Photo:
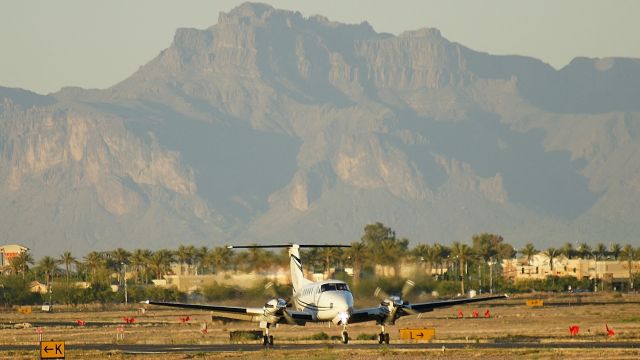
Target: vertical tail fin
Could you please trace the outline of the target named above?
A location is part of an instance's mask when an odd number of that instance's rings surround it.
[[[294,295],[300,290],[302,286],[311,282],[308,279],[304,278],[299,252],[299,248],[300,246],[296,244],[292,244],[289,248],[290,264],[291,277]]]

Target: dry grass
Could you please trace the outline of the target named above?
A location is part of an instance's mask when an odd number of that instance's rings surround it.
[[[435,342],[535,342],[576,341],[640,341],[640,303],[615,303],[605,305],[593,305],[529,308],[523,305],[513,306],[466,306],[439,310],[424,314],[419,318],[412,316],[399,320],[396,326],[387,327],[393,342],[399,342],[398,328],[434,327],[436,332]],[[184,311],[151,307],[142,315],[134,307],[108,311],[70,311],[47,313],[19,314],[15,312],[0,313],[0,345],[37,344],[37,335],[33,328],[13,329],[15,323],[37,323],[66,322],[64,325],[44,326],[44,339],[64,340],[68,345],[92,343],[116,343],[116,329],[121,326],[125,328],[125,339],[117,342],[136,344],[225,344],[229,342],[229,330],[255,330],[254,324],[238,322],[229,323],[213,322],[205,311]],[[472,358],[495,359],[508,357],[529,359],[566,358],[595,359],[605,355],[612,359],[640,359],[640,349],[592,349],[588,350],[570,349],[479,349],[448,350],[444,353],[440,350],[395,350],[384,348],[372,350],[360,350],[329,346],[321,351],[315,350],[284,351],[275,349],[249,353],[183,354],[163,354],[162,359],[256,359],[260,358],[357,359],[398,358],[402,359],[421,358]],[[273,331],[277,343],[332,343],[337,341],[307,341],[314,333],[324,332],[332,336],[339,334],[341,328],[324,324],[311,324],[305,327],[280,326]],[[67,352],[67,358],[150,359],[154,356],[84,351]],[[350,336],[355,339],[361,334],[376,334],[380,329],[372,323],[353,325],[349,327]],[[459,308],[469,317],[475,308],[482,314],[489,307],[493,316],[489,319],[456,318]],[[0,358],[31,359],[35,356],[34,352],[0,352]],[[572,325],[579,325],[581,329],[579,336],[571,337],[568,328]],[[136,316],[135,325],[125,325],[122,318],[126,316]],[[612,338],[606,336],[605,323],[616,331],[616,336]],[[192,318],[186,325],[180,322],[179,317],[188,315]],[[86,321],[88,325],[83,327],[75,325],[77,318]],[[205,335],[200,330],[203,323],[207,323],[208,331]],[[640,302],[640,296],[625,299]],[[103,326],[90,326],[97,322],[107,323]],[[354,341],[354,343],[369,343],[373,341]],[[525,300],[511,300],[523,304]]]

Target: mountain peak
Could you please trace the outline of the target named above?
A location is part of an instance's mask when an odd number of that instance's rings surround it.
[[[265,13],[270,12],[275,10],[271,5],[263,3],[258,3],[246,2],[233,9],[227,14],[230,16],[259,17],[263,17]]]
[[[295,12],[286,10],[278,10],[267,4],[259,3],[251,3],[247,2],[240,5],[227,13],[221,12],[219,16],[218,24],[224,25],[225,24],[265,24],[269,22],[274,14],[284,15],[285,18],[295,14],[297,17],[302,18],[302,16],[299,12]]]
[[[400,33],[400,37],[421,37],[428,38],[441,39],[443,38],[439,29],[435,28],[421,28],[419,29],[410,31],[406,31],[401,34]]]

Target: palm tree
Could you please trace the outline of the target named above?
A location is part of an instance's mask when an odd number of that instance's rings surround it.
[[[429,251],[431,251],[431,247],[427,244],[417,244],[411,251],[412,256],[415,258],[420,267],[420,270],[423,274],[425,271],[425,265],[428,261],[427,259]],[[431,275],[430,272],[429,275]]]
[[[382,240],[380,248],[375,252],[378,257],[375,261],[379,264],[393,267],[395,276],[400,276],[400,271],[403,258],[407,251],[409,241],[406,239],[397,240],[394,238],[388,238]]]
[[[320,249],[320,256],[322,257],[324,264],[324,268],[325,278],[329,278],[330,274],[330,269],[336,259],[340,257],[341,253],[340,248],[329,247],[325,247]]]
[[[53,258],[49,256],[45,256],[39,261],[37,266],[44,274],[45,280],[48,288],[51,284],[51,279],[57,268],[58,261]]]
[[[175,253],[176,258],[180,264],[180,275],[184,274],[184,265],[187,265],[187,273],[189,273],[191,264],[195,256],[196,250],[194,246],[190,245],[186,246],[184,245],[180,245]]]
[[[77,263],[77,259],[72,255],[70,251],[65,251],[60,257],[59,259],[60,263],[64,264],[65,268],[66,280],[67,284],[69,282],[70,272],[70,266]]]
[[[569,259],[573,258],[574,257],[576,252],[572,244],[573,243],[568,242],[567,241],[559,252]]]
[[[610,246],[609,251],[616,261],[619,257],[622,249],[621,245],[617,243],[611,243]]]
[[[152,252],[147,249],[135,249],[129,258],[129,261],[133,269],[136,273],[135,279],[137,284],[139,281],[141,271],[145,277],[145,285],[147,282],[147,272],[146,268],[150,258],[152,256]]]
[[[156,275],[156,279],[161,279],[163,274],[167,272],[173,259],[173,253],[169,250],[165,249],[161,249],[152,253],[151,257],[149,259],[149,265]]]
[[[464,284],[465,272],[465,267],[466,261],[472,256],[472,251],[470,247],[465,244],[462,244],[458,242],[454,242],[452,245],[451,250],[452,255],[458,260],[460,273],[461,287],[461,293],[464,294],[465,292]]]
[[[433,278],[433,267],[437,265],[441,260],[442,249],[439,244],[434,244],[433,246],[429,246],[425,254],[424,260],[428,264],[427,269],[427,274]],[[437,274],[437,268],[436,271]]]
[[[548,249],[543,252],[543,254],[549,258],[550,270],[553,271],[553,261],[560,253],[561,252],[557,249],[553,247],[549,247]]]
[[[620,259],[628,262],[627,263],[629,278],[629,290],[632,290],[634,288],[633,277],[633,260],[637,260],[639,251],[631,246],[632,245],[626,244],[622,249],[620,253]]]
[[[102,253],[95,251],[93,251],[84,256],[84,263],[87,269],[91,271],[91,281],[94,283],[97,270],[105,266],[105,260]]]
[[[34,260],[32,256],[29,252],[25,251],[26,252],[22,252],[11,259],[9,266],[12,272],[15,274],[21,273],[24,280],[25,275],[29,268],[29,264],[34,265]]]
[[[581,243],[578,248],[578,252],[579,254],[582,259],[587,259],[591,257],[592,248],[586,243]]]
[[[358,286],[361,274],[363,263],[368,258],[369,254],[368,249],[364,242],[352,242],[350,248],[345,249],[344,255],[349,263],[351,264],[353,271],[353,282],[354,288]]]
[[[595,247],[594,252],[595,256],[595,260],[603,260],[607,254],[607,250],[606,246],[602,243],[598,243]]]
[[[520,251],[527,259],[528,266],[529,265],[531,265],[533,257],[539,252],[532,243],[527,243],[524,248]]]
[[[214,271],[217,272],[228,270],[229,266],[234,258],[232,250],[224,246],[222,247],[217,247],[208,253],[208,256],[204,259],[204,263]]]
[[[131,253],[128,251],[122,248],[118,248],[109,252],[109,255],[113,261],[114,261],[116,266],[120,266],[122,264],[128,264]]]
[[[437,243],[436,242],[433,246],[436,250],[438,254],[438,259],[437,264],[439,265],[440,269],[440,274],[441,278],[444,274],[444,269],[449,267],[451,251],[451,248],[448,247],[444,245]]]
[[[198,275],[200,273],[204,273],[203,265],[207,256],[209,255],[209,251],[208,247],[204,246],[201,247],[195,250],[194,257],[195,271],[195,275]]]

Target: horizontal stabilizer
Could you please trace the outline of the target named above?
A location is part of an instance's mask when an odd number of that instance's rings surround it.
[[[237,245],[239,246],[232,245],[228,245],[227,248],[232,249],[239,249],[262,248],[288,248],[292,247],[296,245],[300,248],[325,248],[329,247],[342,248],[348,248],[352,245],[342,245],[338,244],[334,245],[326,244],[321,245],[313,244],[301,244],[303,245],[295,244],[277,244],[275,245]]]

